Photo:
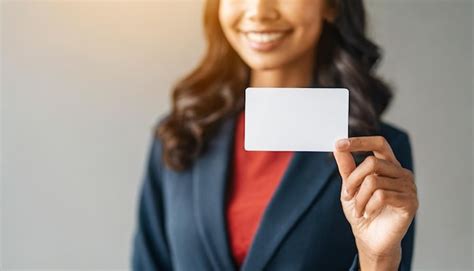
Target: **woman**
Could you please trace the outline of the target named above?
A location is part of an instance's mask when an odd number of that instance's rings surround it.
[[[178,83],[172,94],[172,110],[158,124],[156,137],[152,144],[141,194],[133,257],[133,270],[310,270],[410,270],[414,232],[413,221],[418,205],[409,139],[406,133],[381,121],[381,115],[389,104],[391,96],[389,88],[374,75],[375,64],[379,58],[378,48],[365,35],[365,14],[362,0],[207,0],[205,8],[204,23],[208,46],[204,59],[192,73]],[[243,90],[248,86],[257,87],[347,87],[350,91],[350,138],[338,141],[333,153],[309,152],[248,152],[243,150],[244,104]],[[311,125],[311,119],[302,120]]]

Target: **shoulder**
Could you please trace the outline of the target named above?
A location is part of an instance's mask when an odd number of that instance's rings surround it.
[[[380,133],[387,141],[390,145],[396,157],[402,165],[404,167],[413,170],[412,152],[411,143],[410,137],[408,131],[400,127],[390,123],[383,121],[380,127]]]
[[[162,143],[160,139],[157,135],[158,129],[163,122],[167,119],[168,115],[160,115],[156,120],[151,129],[150,134],[150,140],[148,151],[148,162],[149,170],[153,170],[160,173],[163,169],[162,156],[163,150]]]
[[[408,131],[403,128],[400,127],[390,123],[383,121],[382,120],[380,127],[380,134],[385,137],[387,141],[395,143],[399,143],[402,141],[409,141],[409,135]]]
[[[161,141],[157,135],[158,135],[158,130],[161,125],[165,122],[168,116],[167,114],[163,114],[159,116],[158,117],[153,124],[151,131],[151,148],[154,152],[161,153],[162,145]]]

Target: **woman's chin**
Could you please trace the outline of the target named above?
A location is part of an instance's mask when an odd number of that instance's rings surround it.
[[[253,70],[273,70],[281,68],[285,66],[285,61],[280,60],[276,59],[263,59],[253,58],[252,61],[246,61],[246,64]]]

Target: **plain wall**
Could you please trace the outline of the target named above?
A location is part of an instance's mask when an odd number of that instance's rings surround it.
[[[135,220],[135,204],[153,126],[159,116],[168,110],[170,87],[197,63],[204,49],[201,22],[201,1],[58,1],[10,0],[1,3],[1,141],[1,263],[3,268],[127,269]],[[409,131],[413,147],[420,204],[417,223],[414,266],[416,270],[469,270],[473,268],[473,120],[473,1],[399,0],[372,0],[367,3],[370,19],[370,33],[384,49],[385,55],[379,71],[394,87],[397,96],[384,119]]]

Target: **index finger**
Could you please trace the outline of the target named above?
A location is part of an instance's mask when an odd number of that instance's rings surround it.
[[[341,189],[346,192],[341,194],[347,199],[345,200],[349,200],[350,198],[348,195],[346,187],[347,180],[350,175],[356,168],[356,164],[351,153],[349,152],[341,152],[335,151],[333,152],[342,180],[342,185]]]
[[[400,166],[400,164],[396,158],[391,147],[383,136],[364,136],[362,137],[353,137],[337,141],[336,146],[336,150],[343,152],[371,151],[373,152],[375,157],[392,162]]]
[[[343,180],[344,182],[354,170],[356,168],[356,164],[351,153],[349,152],[342,152],[334,151],[333,153],[337,164],[338,166],[339,172]]]

